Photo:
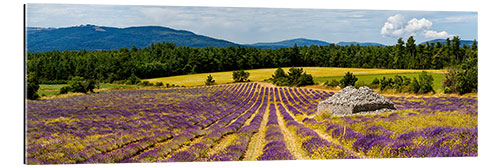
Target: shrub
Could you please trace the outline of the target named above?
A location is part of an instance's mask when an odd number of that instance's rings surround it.
[[[250,72],[245,72],[244,70],[241,70],[237,71],[233,71],[233,78],[234,82],[246,82],[250,81],[248,79],[250,74],[248,73]]]
[[[415,78],[413,78],[411,85],[411,89],[413,93],[418,93],[420,89],[420,85],[417,79]]]
[[[288,81],[288,77],[287,75],[282,68],[278,68],[274,73],[272,76],[271,80],[275,85],[282,86],[289,85]]]
[[[211,75],[208,75],[206,81],[205,80],[205,85],[211,85],[215,84],[215,81]]]
[[[309,85],[314,85],[314,81],[313,78],[311,74],[307,74],[305,71],[304,74],[303,74],[299,77],[297,83],[293,86],[300,86],[298,87],[302,86]]]
[[[380,84],[380,80],[377,78],[376,78],[372,81],[371,85],[379,85]]]
[[[96,82],[93,80],[84,80],[84,78],[79,76],[74,76],[69,82],[68,80],[69,90],[69,91],[74,92],[80,92],[82,93],[93,92],[93,89],[95,89]]]
[[[335,79],[330,80],[332,81],[326,81],[325,84],[326,87],[336,87],[340,85],[340,83]]]
[[[456,68],[448,68],[447,73],[446,72],[445,77],[442,83],[442,86],[444,90],[444,93],[454,93],[456,92],[455,81],[457,70]]]
[[[293,68],[293,67],[289,69],[288,73],[288,77],[289,85],[298,85],[299,79],[302,75],[303,69],[301,68]]]
[[[340,80],[341,87],[343,88],[349,86],[354,86],[358,79],[357,77],[356,79],[356,76],[349,72],[347,72],[344,77]]]
[[[392,81],[394,81],[391,86],[392,88],[396,89],[397,92],[403,92],[404,89],[408,89],[407,88],[410,84],[411,83],[411,79],[405,76],[403,76],[395,75],[394,80]]]
[[[35,74],[33,73],[29,73],[27,76],[27,98],[32,100],[37,99],[40,97],[37,93],[37,92],[39,88],[39,84],[38,79],[37,79]]]
[[[456,91],[461,95],[467,93],[473,92],[477,92],[478,84],[478,74],[477,59],[475,58],[468,58],[461,66],[460,70],[457,71],[456,76],[455,87],[456,85]]]
[[[283,69],[279,68],[277,69],[270,80],[276,85],[281,86],[298,86],[313,85],[314,83],[312,75],[306,73],[306,72],[302,73],[304,69],[300,68],[292,68],[294,67],[290,68],[288,74],[283,71]]]
[[[83,82],[84,78],[79,76],[74,76],[76,77],[72,77],[72,79],[68,82],[70,89],[71,92],[81,92],[86,93],[86,90],[83,84]]]
[[[424,71],[423,72],[419,74],[419,87],[420,85],[419,93],[423,93],[434,92],[434,90],[432,86],[434,81],[432,75]]]
[[[141,82],[140,79],[141,78],[139,78],[134,74],[132,74],[127,80],[125,83],[126,84],[133,85],[137,84]]]
[[[61,87],[58,93],[59,94],[64,94],[68,93],[71,89],[71,87],[69,86],[64,86],[62,87]]]
[[[154,84],[148,81],[143,81],[139,83],[138,84],[138,85],[145,86],[153,86]]]
[[[388,88],[392,88],[393,82],[392,78],[386,79],[385,75],[382,79],[381,81],[380,79],[380,91],[382,91]]]
[[[411,83],[411,92],[416,93],[424,93],[435,92],[432,86],[433,86],[433,79],[432,75],[424,71],[421,74],[420,72],[418,79],[414,77]]]
[[[163,82],[157,82],[156,81],[155,86],[164,86]]]
[[[449,94],[455,92],[449,87],[445,87],[444,89],[444,93]]]

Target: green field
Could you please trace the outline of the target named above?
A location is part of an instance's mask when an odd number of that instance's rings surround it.
[[[60,88],[61,88],[67,85],[68,84],[40,84],[39,86],[38,94],[43,96],[43,95],[47,96],[51,95],[55,95],[58,94]],[[100,89],[120,89],[135,88],[139,88],[142,86],[134,85],[129,85],[115,84],[105,83],[101,83],[100,85]]]
[[[302,67],[304,71],[313,76],[315,83],[322,83],[328,80],[336,79],[338,82],[346,72],[352,72],[358,78],[358,82],[364,82],[368,84],[372,82],[374,78],[380,79],[385,76],[387,78],[392,78],[396,75],[406,76],[411,78],[418,77],[418,75],[422,70],[391,69],[377,69],[355,68],[345,68],[323,67]],[[217,84],[229,83],[233,83],[232,75],[232,71],[228,71],[222,72],[207,73],[184,75],[147,79],[142,80],[155,83],[160,82],[179,85],[190,86],[197,86],[204,85],[207,75],[211,74],[214,78]],[[276,68],[268,68],[266,69],[259,69],[245,70],[250,73],[249,79],[252,81],[262,81],[271,77]],[[67,84],[41,84],[38,93],[45,96],[52,95],[56,95],[61,87],[65,86]],[[444,77],[445,70],[424,70],[431,73],[434,79],[434,89],[439,93],[441,89],[441,84]],[[100,85],[100,89],[116,89],[139,88],[144,86],[101,83]],[[283,69],[288,72],[289,67]]]
[[[369,84],[376,78],[381,79],[385,76],[387,78],[394,78],[396,75],[409,77],[409,78],[413,79],[414,77],[417,78],[420,72],[416,72],[418,73],[407,73],[379,74],[359,75],[355,75],[358,79],[357,83],[358,82],[363,82],[367,84]],[[441,92],[442,86],[442,82],[445,77],[445,73],[430,73],[434,79],[433,83],[433,87],[436,92]],[[335,80],[339,81],[344,77],[342,76],[334,76],[330,77],[314,77],[315,84],[316,83],[321,83],[335,79]]]
[[[311,75],[315,78],[336,77],[336,76],[340,77],[344,75],[348,71],[353,73],[356,75],[389,74],[406,73],[417,73],[423,70],[392,69],[383,69],[361,68],[346,68],[324,67],[302,67],[304,71]],[[227,71],[225,72],[203,73],[198,74],[182,75],[176,76],[146,79],[145,80],[153,83],[160,82],[179,85],[190,86],[196,86],[203,85],[209,74],[213,76],[214,79],[217,84],[228,83],[233,82],[232,75],[232,71]],[[250,73],[249,79],[252,81],[262,81],[271,77],[274,72],[277,68],[268,68],[264,69],[260,69],[244,70]],[[432,73],[444,73],[446,70],[425,70]],[[289,67],[284,68],[284,70],[288,72]]]

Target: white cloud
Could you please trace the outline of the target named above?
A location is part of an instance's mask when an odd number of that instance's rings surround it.
[[[399,14],[395,14],[397,15],[391,16],[389,17],[385,23],[381,30],[381,34],[384,36],[398,36],[402,35],[402,31],[401,29],[404,23],[405,17]]]
[[[424,18],[423,18],[419,20],[415,18],[414,18],[409,21],[405,28],[405,31],[411,34],[413,33],[427,29],[430,29],[432,26],[432,22]]]
[[[446,32],[447,31],[436,32],[438,31],[429,30],[425,30],[424,33],[424,37],[429,38],[443,38],[451,36],[451,35]]]
[[[394,37],[405,37],[418,35],[422,35],[426,38],[441,38],[451,36],[445,31],[438,32],[432,29],[433,23],[429,20],[425,18],[417,19],[418,18],[413,18],[408,21],[405,17],[400,14],[393,15],[395,16],[390,16],[384,24],[381,30],[381,35],[385,36]]]

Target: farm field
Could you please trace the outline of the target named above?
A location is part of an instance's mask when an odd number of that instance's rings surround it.
[[[351,72],[355,75],[387,74],[408,73],[415,73],[422,72],[422,70],[394,69],[386,69],[364,68],[348,68],[326,67],[300,67],[306,72],[316,78],[329,77],[338,77],[342,76],[347,72]],[[232,71],[226,71],[224,72],[202,73],[198,74],[182,75],[176,76],[146,79],[144,80],[155,83],[160,82],[188,86],[198,86],[203,85],[209,74],[213,76],[217,84],[229,83],[233,82]],[[270,78],[277,68],[269,68],[265,69],[258,69],[244,70],[250,73],[249,79],[252,81],[262,81]],[[433,73],[445,73],[445,70],[424,70]],[[291,67],[286,67],[282,69],[286,72]]]
[[[418,77],[421,72],[422,71],[415,73],[402,73],[382,74],[367,74],[355,75],[358,79],[357,83],[361,82],[365,82],[363,83],[369,84],[376,78],[380,80],[384,77],[389,78],[394,78],[396,75],[409,77],[409,78],[413,79],[414,78],[418,78]],[[433,89],[437,92],[442,92],[442,83],[445,77],[445,73],[432,72],[430,73],[434,79],[433,84]],[[314,80],[317,83],[321,83],[335,79],[335,80],[339,81],[344,77],[342,76],[333,76],[329,77],[315,77]]]
[[[97,163],[215,161],[265,160],[378,158],[425,157],[448,157],[477,156],[477,97],[439,97],[393,96],[387,97],[395,103],[398,112],[374,114],[356,115],[345,117],[330,117],[315,114],[316,106],[319,102],[334,94],[334,92],[306,88],[270,87],[253,82],[245,83],[179,88],[124,90],[107,91],[86,95],[27,102],[26,133],[27,164]]]
[[[56,95],[61,88],[67,85],[68,84],[40,84],[39,93],[42,95]],[[126,89],[135,88],[139,88],[142,86],[135,85],[131,85],[115,84],[105,83],[101,83],[100,85],[100,89]]]

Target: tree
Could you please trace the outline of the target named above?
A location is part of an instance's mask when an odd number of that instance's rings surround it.
[[[303,69],[301,68],[295,68],[293,67],[289,69],[288,73],[288,77],[289,85],[297,85],[298,87],[299,83],[299,79],[302,75]]]
[[[93,89],[95,89],[95,84],[96,84],[95,80],[92,79],[86,80],[82,77],[78,76],[74,76],[76,77],[72,77],[72,79],[68,82],[69,88],[65,88],[63,89],[67,89],[72,92],[80,92],[82,93],[93,92]],[[66,92],[68,91],[62,90],[60,90],[60,93]]]
[[[456,68],[448,68],[447,73],[445,75],[445,79],[443,80],[442,87],[444,91],[444,93],[452,93],[456,92],[456,86],[455,86],[457,70]]]
[[[234,82],[246,82],[250,81],[248,79],[250,74],[248,73],[250,72],[246,72],[243,70],[239,70],[237,71],[233,71],[233,78]]]
[[[456,91],[461,95],[467,93],[473,92],[477,92],[478,84],[478,72],[477,59],[473,58],[468,58],[465,62],[465,63],[461,65],[461,68],[457,71],[456,76],[456,83],[455,81]]]
[[[403,66],[405,64],[404,59],[405,48],[404,45],[405,44],[402,38],[399,38],[395,47],[393,62],[392,67],[395,68],[407,68]]]
[[[207,77],[206,82],[205,80],[205,85],[211,85],[215,84],[215,81],[211,75],[209,74]]]
[[[411,89],[413,93],[419,93],[420,87],[420,85],[417,79],[417,78],[414,77],[411,83]]]
[[[478,48],[478,47],[476,39],[474,39],[472,44],[471,47],[472,50],[477,50]]]
[[[356,78],[356,76],[349,72],[347,72],[346,74],[345,72],[344,78],[340,79],[340,87],[344,88],[348,86],[354,86],[358,80],[358,78]]]
[[[139,77],[138,77],[134,74],[133,74],[129,76],[126,82],[126,84],[129,84],[134,85],[140,83],[140,81],[141,81]]]
[[[309,85],[314,85],[314,81],[312,76],[311,74],[307,74],[305,71],[304,74],[303,74],[299,77],[296,85],[294,86],[300,86],[298,87],[302,86]]]
[[[163,82],[157,82],[153,85],[158,86],[164,86]]]
[[[458,63],[462,62],[463,58],[463,53],[461,51],[461,47],[460,49],[461,42],[459,37],[458,36],[454,36],[452,40],[452,43],[451,50],[455,60],[457,60]]]
[[[357,77],[356,79],[356,76],[349,72],[348,71],[340,81],[341,87],[343,88],[349,86],[354,86],[358,79]]]
[[[313,85],[314,83],[312,75],[306,73],[306,72],[302,73],[304,69],[300,68],[290,68],[287,75],[281,68],[278,68],[272,76],[270,80],[274,83],[273,84],[280,86],[298,86]]]
[[[273,83],[274,84],[280,86],[288,85],[289,84],[288,81],[288,76],[284,71],[282,68],[278,68],[274,73],[272,76],[271,80]]]
[[[409,55],[409,66],[407,67],[411,68],[415,68],[416,66],[416,59],[415,55],[416,49],[415,41],[413,37],[414,36],[410,36],[407,41],[406,46],[407,51],[408,49]]]
[[[422,93],[435,92],[432,86],[433,86],[433,78],[431,74],[426,72],[427,71],[422,71],[419,75],[419,84],[420,88],[418,92],[418,93]]]
[[[29,73],[27,76],[27,98],[31,100],[34,100],[39,98],[39,94],[38,96],[37,92],[39,88],[39,82],[35,74],[33,73]]]
[[[334,79],[330,81],[327,81],[323,84],[327,87],[336,87],[340,85],[340,83],[335,79]]]
[[[94,79],[99,82],[125,81],[130,80],[127,84],[136,84],[139,78],[150,78],[181,75],[193,73],[211,73],[217,71],[233,71],[243,69],[272,68],[288,66],[351,67],[382,68],[396,68],[400,69],[415,68],[433,68],[440,69],[445,67],[458,66],[470,57],[477,57],[477,41],[473,43],[471,47],[459,44],[459,38],[454,38],[454,43],[450,38],[444,43],[437,42],[424,45],[415,46],[415,41],[411,36],[406,44],[404,38],[399,38],[395,46],[362,46],[356,45],[342,46],[338,45],[322,46],[313,45],[309,46],[296,46],[287,48],[265,49],[238,47],[214,48],[215,47],[196,48],[177,46],[172,43],[155,43],[143,48],[132,47],[128,49],[124,49],[93,51],[55,51],[31,53],[27,52],[27,73],[35,73],[40,84],[45,83],[66,83],[74,76],[80,76],[86,79]],[[132,79],[131,75],[136,75],[137,78]]]
[[[72,78],[68,83],[71,92],[80,92],[85,93],[87,92],[83,84],[83,82],[84,78],[79,76],[74,76],[76,77],[72,77]]]

